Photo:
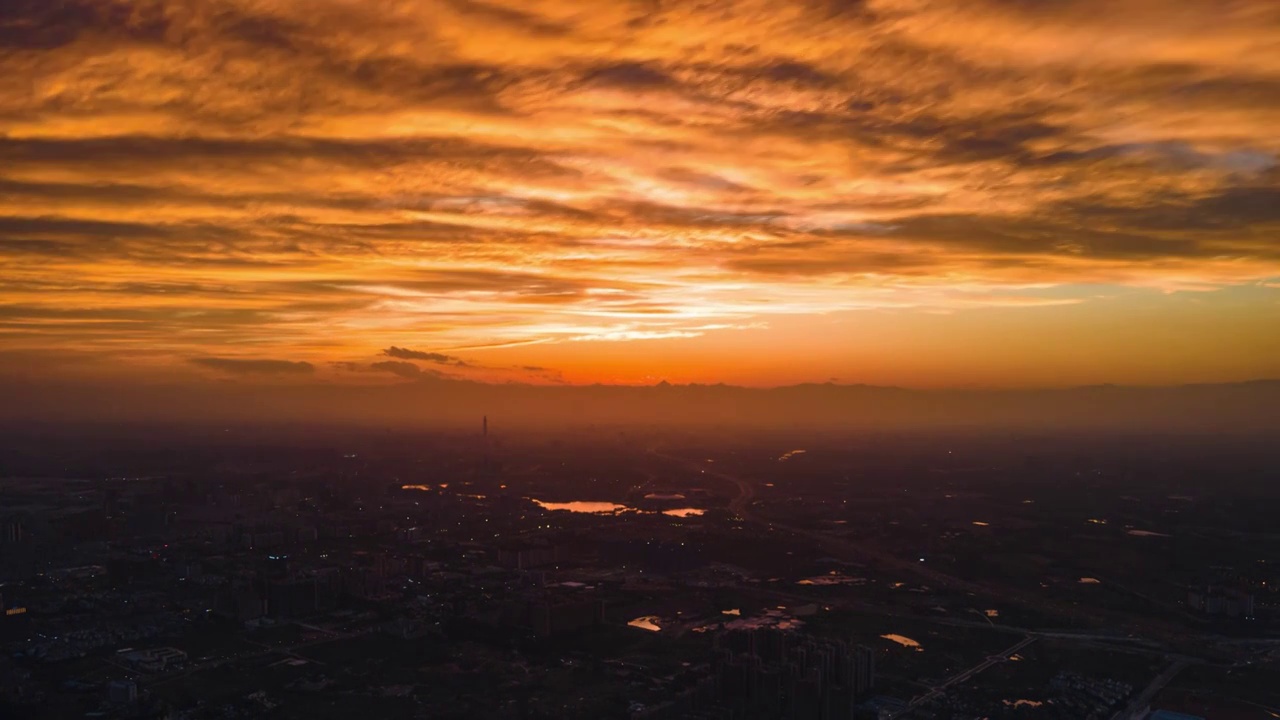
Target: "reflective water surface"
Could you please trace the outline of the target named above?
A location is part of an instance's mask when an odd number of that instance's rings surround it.
[[[547,510],[564,510],[572,512],[585,513],[612,514],[630,509],[626,506],[614,503],[586,501],[573,501],[560,503],[548,502],[532,499],[534,503]]]
[[[660,631],[661,627],[656,623],[661,619],[656,616],[643,616],[633,620],[628,623],[629,626],[638,628],[649,631],[656,632]]]
[[[905,636],[896,634],[886,634],[879,637],[889,640],[905,647],[911,648],[917,651],[923,651],[923,647],[915,640]]]

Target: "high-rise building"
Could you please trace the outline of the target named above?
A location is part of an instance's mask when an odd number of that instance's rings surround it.
[[[20,517],[14,516],[5,519],[0,525],[0,544],[15,544],[22,543],[26,538],[26,530]]]
[[[857,706],[868,698],[874,682],[874,654],[869,648],[841,641],[800,636],[771,628],[750,631],[733,631],[716,638],[717,650],[713,665],[717,682],[719,704],[742,718],[792,718],[796,720],[846,720],[855,717]]]
[[[108,685],[108,701],[113,704],[118,705],[130,705],[136,702],[138,697],[137,685],[134,681],[126,680],[111,681]]]

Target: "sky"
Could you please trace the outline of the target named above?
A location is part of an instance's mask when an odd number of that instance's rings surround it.
[[[932,388],[1031,388],[1100,384],[1168,385],[1280,378],[1280,3],[1266,0],[9,0],[0,5],[0,373],[25,383],[215,383],[395,385],[445,379],[532,384],[724,383],[760,387],[812,382]]]

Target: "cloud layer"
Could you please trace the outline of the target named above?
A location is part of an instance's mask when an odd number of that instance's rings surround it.
[[[14,350],[81,351],[141,366],[195,367],[234,374],[341,371],[334,363],[358,363],[406,379],[424,374],[413,359],[487,377],[544,381],[543,357],[519,355],[519,348],[651,340],[704,340],[788,318],[869,309],[937,311],[1082,302],[1102,287],[1208,291],[1280,276],[1280,6],[1267,0],[1171,4],[1162,0],[836,0],[687,2],[538,0],[16,0],[0,16],[0,341]],[[506,347],[501,362],[470,359]]]

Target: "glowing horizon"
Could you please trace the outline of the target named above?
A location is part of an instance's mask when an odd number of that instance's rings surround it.
[[[1280,375],[1280,60],[1280,5],[1258,0],[1211,7],[1143,0],[1037,3],[1014,0],[726,0],[717,3],[577,2],[570,0],[74,0],[60,4],[21,0],[0,19],[0,372],[35,379],[393,383],[438,378],[537,383],[725,382],[753,386],[829,381],[921,387],[1013,387],[1239,381]]]

